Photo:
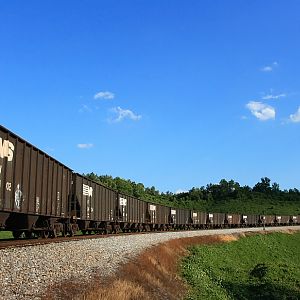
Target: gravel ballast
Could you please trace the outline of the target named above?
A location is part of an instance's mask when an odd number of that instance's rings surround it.
[[[92,277],[95,273],[102,276],[110,275],[116,271],[120,265],[125,263],[139,254],[143,250],[147,248],[172,239],[179,238],[210,235],[242,233],[243,232],[259,232],[263,230],[262,228],[241,228],[237,229],[209,230],[178,232],[168,232],[133,235],[129,235],[111,236],[106,238],[90,239],[58,243],[4,249],[0,251],[0,299],[39,299],[42,292],[51,284],[72,278],[85,280]],[[293,226],[291,227],[277,227],[267,228],[266,231],[277,231],[290,229],[295,230],[300,230],[300,226]]]

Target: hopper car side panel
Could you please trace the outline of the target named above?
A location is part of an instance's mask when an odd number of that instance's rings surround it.
[[[271,215],[265,215],[265,225],[269,226],[274,225],[275,221],[275,216]]]
[[[260,223],[260,216],[258,215],[247,215],[247,226],[250,226],[255,227],[259,225]]]
[[[68,215],[67,208],[68,198],[70,191],[70,180],[72,171],[40,150],[20,138],[3,127],[0,126],[0,205],[1,209],[0,218],[0,227],[10,230],[27,230],[36,229],[40,226],[44,227],[49,225]]]
[[[194,211],[195,210],[191,211],[191,215],[192,223],[194,228],[204,228],[206,224],[207,213],[204,212]]]
[[[171,216],[173,219],[173,223],[176,224],[176,228],[180,229],[184,229],[190,226],[191,222],[192,222],[191,217],[191,211],[187,209],[183,209],[178,208],[174,209],[171,209]]]
[[[105,230],[112,231],[112,225],[118,221],[120,217],[117,201],[118,201],[117,194],[114,190],[110,189],[79,174],[73,174],[73,180],[74,186],[73,188],[74,194],[72,198],[71,209],[71,214],[77,218],[77,222],[80,230],[88,230],[101,231]]]
[[[207,214],[207,226],[211,228],[220,228],[224,226],[225,224],[225,213],[211,213]]]
[[[155,226],[157,229],[161,229],[160,228],[164,230],[165,228],[169,226],[170,209],[171,208],[163,205],[155,204],[156,208],[156,222]]]
[[[241,216],[239,214],[235,214],[227,213],[225,217],[225,224],[229,227],[239,227],[240,225],[240,220]]]
[[[140,200],[137,198],[120,193],[118,194],[119,204],[120,217],[119,221],[121,222],[121,228],[124,228],[130,230],[142,230],[146,219],[146,214],[147,206],[146,206],[144,201]]]
[[[275,218],[275,223],[278,225],[285,225],[289,224],[290,218],[290,216],[282,215],[278,216],[280,215],[276,215]]]

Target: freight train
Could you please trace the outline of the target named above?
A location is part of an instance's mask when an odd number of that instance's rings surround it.
[[[300,224],[300,216],[254,215],[204,212],[193,210],[170,207],[144,201],[121,193],[91,180],[75,172],[66,166],[24,140],[4,127],[0,126],[0,230],[12,231],[14,238],[24,236],[28,238],[34,235],[40,237],[73,236],[79,229],[83,234],[90,233],[102,234],[123,232],[160,231],[181,229],[228,228],[232,227],[285,225]]]

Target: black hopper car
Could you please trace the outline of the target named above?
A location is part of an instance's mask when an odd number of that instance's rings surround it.
[[[0,125],[0,230],[8,230],[13,232],[14,237],[19,238],[22,234],[30,238],[33,234],[46,238],[50,236],[55,238],[58,234],[73,236],[77,230],[81,230],[83,234],[88,233],[135,232],[159,230],[177,230],[215,228],[228,228],[232,227],[285,225],[300,224],[300,216],[270,216],[204,212],[193,210],[174,208],[144,201],[115,191],[80,175]]]

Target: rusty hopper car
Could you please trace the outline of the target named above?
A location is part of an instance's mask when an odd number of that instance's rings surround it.
[[[177,209],[172,208],[170,214],[173,221],[174,227],[177,229],[186,229],[190,228],[192,222],[191,215],[191,211],[187,209],[183,209],[175,208]]]
[[[247,218],[247,225],[251,227],[255,227],[259,225],[260,223],[260,216],[258,215],[248,215]]]
[[[120,224],[121,229],[124,231],[143,231],[146,222],[147,208],[147,203],[134,197],[125,195],[120,193],[118,195],[118,208],[119,216],[118,220]]]
[[[78,174],[73,174],[73,189],[71,207],[71,216],[75,218],[80,230],[84,233],[93,231],[99,233],[109,233],[116,229],[116,225],[118,217],[117,196],[115,191]]]
[[[11,230],[16,238],[24,232],[26,236],[30,236],[33,232],[39,235],[46,237],[50,234],[54,236],[59,232],[63,233],[72,232],[72,225],[70,225],[68,212],[69,201],[71,190],[71,184],[72,170],[62,164],[0,125],[0,228],[7,230]]]
[[[244,215],[241,215],[240,221],[240,225],[243,227],[248,226],[248,215],[242,214]]]
[[[298,223],[298,216],[291,216],[290,219],[290,224],[295,225]]]
[[[165,230],[169,228],[169,224],[170,212],[171,208],[163,205],[156,205],[157,207],[157,228],[160,229]]]
[[[228,227],[239,227],[240,223],[240,215],[238,214],[226,214],[225,219],[225,226]]]
[[[300,216],[270,216],[246,215],[215,213],[208,213],[185,209],[173,208],[166,206],[147,202],[115,191],[74,172],[64,165],[0,125],[0,230],[11,230],[15,239],[23,235],[30,237],[34,234],[45,238],[49,236],[56,237],[58,233],[72,236],[79,228],[84,234],[93,232],[100,233],[139,231],[200,228],[216,228],[240,226],[257,226],[263,224],[267,226],[277,225],[300,224]]]
[[[273,215],[266,215],[264,216],[265,218],[265,224],[266,226],[270,226],[274,225],[275,221],[275,216]]]
[[[280,216],[276,215],[275,218],[275,224],[278,225],[288,225],[290,220],[290,216]]]
[[[196,229],[205,228],[206,224],[207,213],[204,212],[194,211],[195,210],[191,211],[192,227]]]
[[[225,224],[225,214],[223,213],[211,213],[207,214],[207,227],[210,228],[223,228]]]
[[[155,230],[164,230],[168,229],[169,225],[169,222],[170,208],[162,205],[151,203],[145,202],[146,204],[146,216],[145,221],[144,228],[146,231]]]

